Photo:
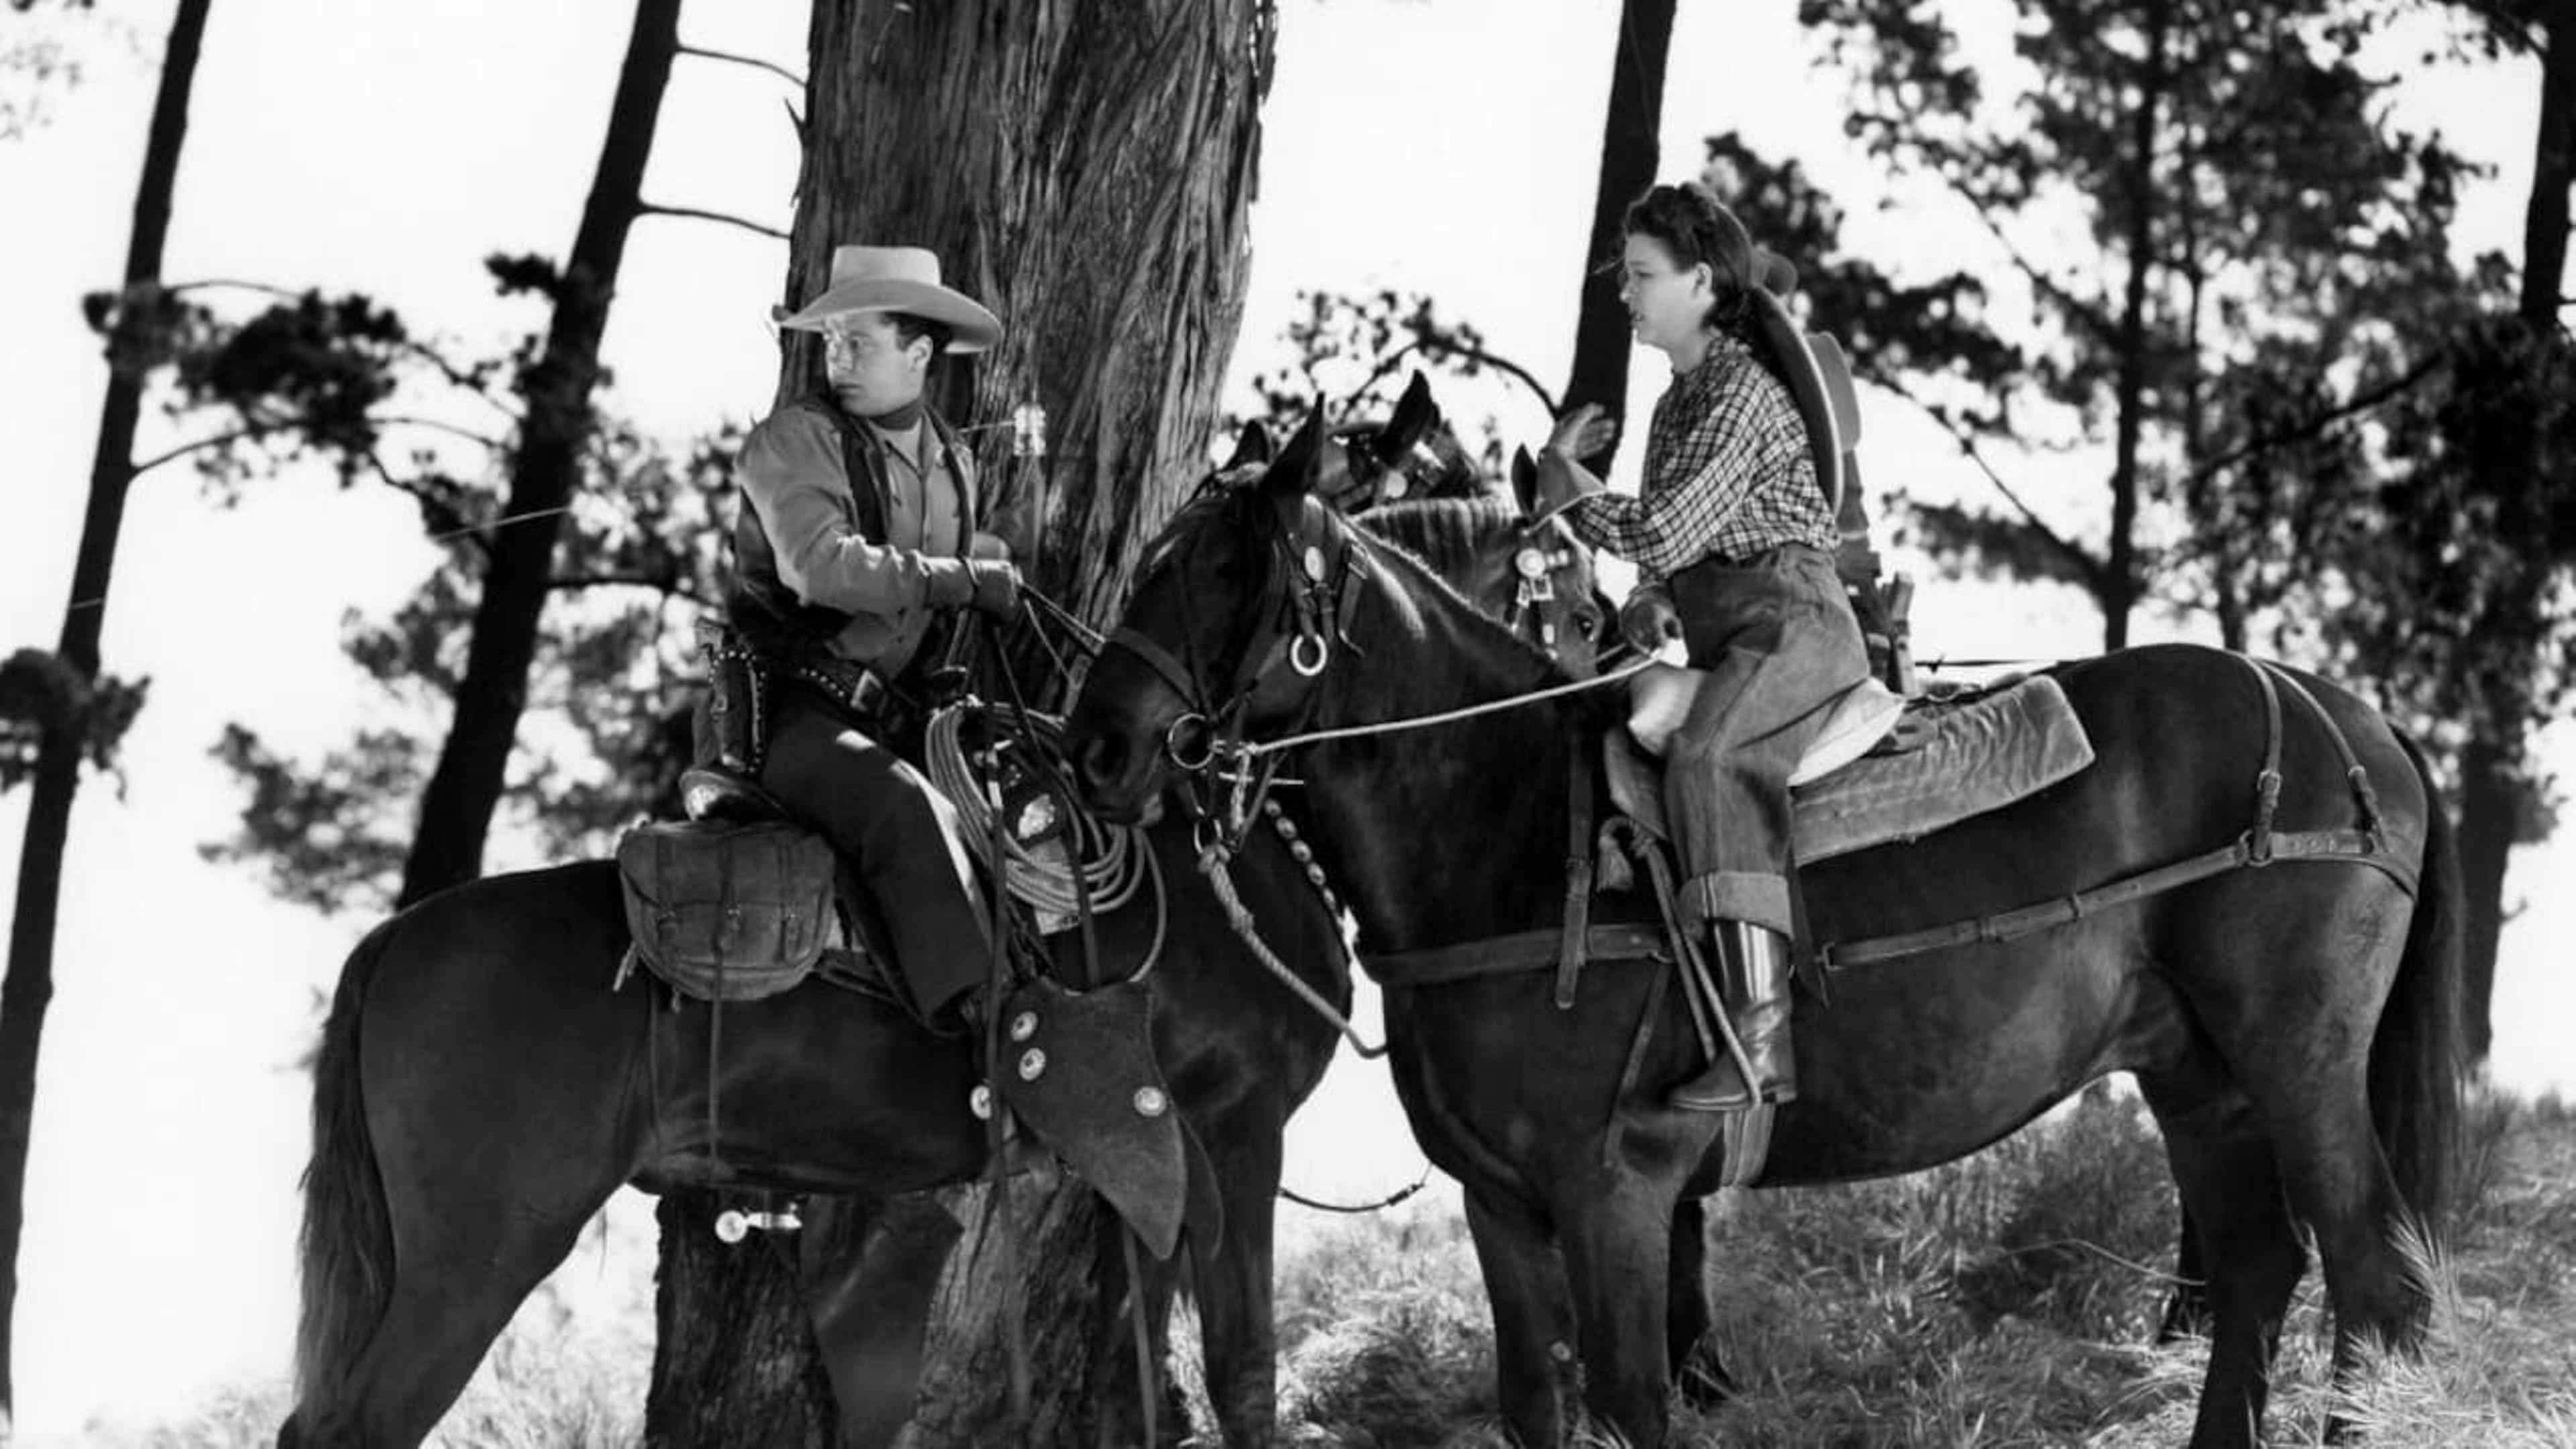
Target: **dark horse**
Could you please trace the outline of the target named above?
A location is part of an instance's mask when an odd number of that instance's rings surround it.
[[[372,931],[344,967],[316,1066],[315,1154],[307,1176],[297,1405],[280,1445],[411,1446],[429,1432],[526,1294],[567,1255],[584,1223],[621,1183],[816,1192],[876,1200],[973,1178],[986,1164],[985,1128],[967,1109],[972,1072],[961,1043],[925,1033],[899,1007],[819,984],[723,1007],[714,1083],[707,1005],[673,1007],[651,979],[609,990],[628,942],[614,864],[590,862],[476,881],[430,898]],[[1194,863],[1187,829],[1148,831],[1165,886],[1164,922],[1146,894],[1098,922],[1105,965],[1132,971],[1161,930],[1153,1036],[1181,1113],[1210,1155],[1223,1203],[1220,1242],[1190,1241],[1213,1398],[1232,1436],[1266,1435],[1272,1411],[1271,1223],[1284,1121],[1325,1070],[1334,1033],[1255,967]],[[1274,950],[1320,993],[1347,1004],[1349,989],[1338,924],[1279,840],[1265,840],[1236,878]],[[894,1326],[868,1342],[896,1360],[852,1367],[885,1391],[851,1404],[853,1380],[834,1375],[853,1442],[886,1442],[906,1415],[936,1261],[925,1271],[897,1275],[909,1302],[822,1303],[837,1283],[810,1279],[818,1311],[857,1312]],[[717,1091],[720,1141],[709,1139],[709,1087]]]
[[[628,943],[613,865],[591,862],[473,882],[423,902],[370,933],[345,965],[316,1065],[315,1152],[307,1178],[297,1404],[281,1445],[415,1444],[446,1409],[523,1297],[568,1253],[582,1224],[619,1185],[699,1185],[846,1195],[868,1202],[973,1177],[986,1162],[983,1126],[966,1112],[970,1067],[956,1043],[930,1038],[895,1008],[819,985],[723,1009],[717,1100],[720,1143],[708,1140],[708,1008],[667,1009],[652,982],[608,990]],[[1275,1416],[1271,1279],[1273,1211],[1285,1119],[1318,1082],[1334,1048],[1334,1030],[1262,974],[1195,866],[1189,831],[1180,823],[1148,832],[1167,898],[1157,973],[1156,1045],[1183,1115],[1213,1160],[1225,1225],[1219,1242],[1190,1242],[1210,1396],[1231,1442],[1266,1442]],[[914,1216],[899,1249],[917,1259],[855,1303],[841,1264],[803,1263],[828,1355],[851,1443],[883,1442],[908,1415],[927,1302],[949,1239]],[[1338,923],[1279,840],[1264,838],[1234,873],[1264,941],[1311,986],[1347,1010],[1350,990]],[[1493,506],[1462,502],[1383,519],[1471,589],[1503,598],[1523,534],[1460,524],[1448,512],[1499,519]],[[1551,598],[1530,629],[1590,641],[1601,625],[1588,559],[1550,552]],[[1124,972],[1142,960],[1158,933],[1155,906],[1145,898],[1100,922],[1104,969]]]
[[[2256,1442],[2276,1337],[2314,1232],[2347,1371],[2363,1339],[2417,1343],[2430,1307],[2423,1256],[2408,1243],[2433,1232],[2460,1112],[2455,866],[2445,825],[2419,762],[2382,719],[2348,694],[2300,675],[2379,792],[2380,862],[2282,859],[2082,913],[2059,927],[1843,970],[1796,1017],[1802,1095],[1780,1111],[1760,1185],[1835,1182],[1921,1169],[1988,1146],[2105,1072],[2133,1071],[2157,1119],[2208,1269],[2214,1339],[2193,1442],[2202,1449]],[[1576,1359],[1586,1404],[1634,1445],[1664,1442],[1671,1365],[1707,1324],[1666,1292],[1676,1207],[1712,1189],[1721,1163],[1721,1118],[1667,1109],[1666,1092],[1700,1066],[1698,1037],[1660,959],[1593,961],[1569,1010],[1556,1006],[1548,971],[1515,969],[1387,992],[1396,1083],[1415,1133],[1434,1162],[1460,1179],[1494,1314],[1503,1412],[1525,1442],[1562,1443]],[[1173,521],[1072,714],[1070,744],[1088,803],[1112,819],[1147,814],[1174,768],[1164,747],[1175,726],[1206,715],[1255,739],[1423,716],[1514,696],[1562,676],[1418,566],[1314,502],[1311,428],[1251,487],[1201,501]],[[2096,762],[2069,781],[1921,840],[1824,860],[1802,875],[1814,940],[1883,938],[2061,899],[2247,839],[2271,735],[2258,672],[2238,657],[2193,647],[2135,649],[2053,671],[2092,738]],[[1432,728],[1337,739],[1301,749],[1302,810],[1359,923],[1362,960],[1561,927],[1575,779],[1592,777],[1610,709],[1578,695]],[[2347,825],[2356,799],[2327,727],[2294,700],[2278,725],[2281,827]],[[1322,642],[1330,658],[1309,675],[1264,666],[1283,630]],[[1654,905],[1629,893],[1592,903],[1601,921],[1652,919]]]

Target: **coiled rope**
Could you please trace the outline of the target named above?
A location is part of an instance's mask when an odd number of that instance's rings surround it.
[[[1108,825],[1080,809],[1065,810],[1062,834],[1033,848],[1008,829],[993,830],[994,806],[967,758],[961,732],[970,714],[982,715],[996,731],[1007,730],[1030,747],[1060,755],[1062,723],[1046,715],[1001,704],[952,705],[934,712],[925,728],[925,770],[933,785],[955,806],[963,821],[965,838],[989,872],[994,867],[992,842],[998,838],[1009,862],[1006,874],[1011,895],[1039,912],[1078,916],[1086,893],[1093,913],[1112,912],[1131,901],[1144,881],[1147,849],[1137,828]]]

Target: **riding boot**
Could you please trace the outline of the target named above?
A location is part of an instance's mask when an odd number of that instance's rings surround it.
[[[1749,1086],[1733,1054],[1721,1043],[1715,1061],[1698,1077],[1676,1089],[1669,1100],[1676,1109],[1740,1112],[1760,1102],[1785,1103],[1796,1097],[1791,1028],[1791,966],[1787,939],[1783,934],[1742,922],[1720,921],[1712,924],[1719,957],[1719,989],[1754,1080]]]

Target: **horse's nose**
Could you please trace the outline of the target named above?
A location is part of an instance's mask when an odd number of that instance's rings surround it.
[[[1122,736],[1111,733],[1094,733],[1081,738],[1074,747],[1072,761],[1079,789],[1087,802],[1096,805],[1109,801],[1127,768],[1130,747]]]

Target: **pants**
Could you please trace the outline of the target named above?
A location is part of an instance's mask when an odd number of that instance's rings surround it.
[[[1667,809],[1690,882],[1684,893],[1685,911],[1705,919],[1741,921],[1789,935],[1793,926],[1789,878],[1792,822],[1788,778],[1825,719],[1824,706],[1869,675],[1866,648],[1829,552],[1794,543],[1777,547],[1740,566],[1707,561],[1673,576],[1669,583],[1693,667],[1708,672],[1666,754]]]
[[[919,770],[802,687],[784,683],[772,693],[773,716],[761,783],[830,841],[880,908],[897,958],[895,965],[922,1019],[936,1025],[961,994],[988,981],[992,945],[980,891],[958,832],[954,809]]]

